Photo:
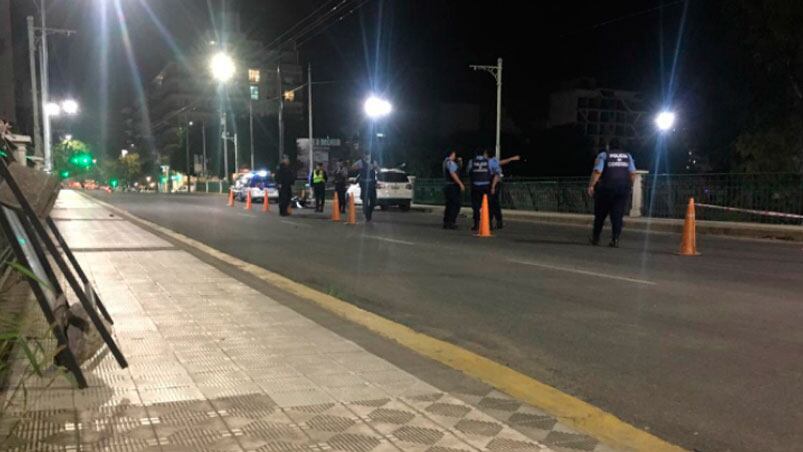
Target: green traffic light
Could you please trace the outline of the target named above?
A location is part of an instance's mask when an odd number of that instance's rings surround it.
[[[70,175],[69,171],[65,170],[62,170],[60,173],[61,178],[65,179],[69,177]]]
[[[116,188],[119,184],[119,183],[118,179],[114,178],[111,178],[109,182],[110,186],[114,188]]]

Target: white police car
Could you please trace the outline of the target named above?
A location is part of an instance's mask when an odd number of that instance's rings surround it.
[[[266,193],[270,201],[278,201],[279,195],[277,185],[274,180],[272,174],[268,171],[264,171],[251,172],[244,174],[238,178],[231,190],[234,190],[235,198],[239,201],[245,201],[250,190],[252,202],[262,202]]]

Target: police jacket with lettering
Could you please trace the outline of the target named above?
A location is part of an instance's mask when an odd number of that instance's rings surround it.
[[[632,164],[632,158],[630,154],[619,150],[611,150],[606,153],[601,153],[599,157],[604,159],[599,185],[603,187],[615,188],[630,187],[630,176]]]
[[[471,160],[469,167],[469,175],[472,185],[479,186],[490,185],[492,176],[489,166],[489,160],[483,156],[477,156]]]

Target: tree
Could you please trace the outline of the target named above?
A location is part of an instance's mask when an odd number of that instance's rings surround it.
[[[142,163],[139,154],[131,152],[117,160],[120,167],[122,180],[126,186],[132,183],[142,175]]]
[[[743,51],[743,65],[751,86],[748,117],[734,144],[734,154],[737,170],[763,172],[792,171],[803,173],[803,128],[800,124],[803,120],[803,26],[803,3],[796,0],[738,0],[726,3],[725,13],[733,23],[732,44]]]
[[[80,140],[72,139],[62,141],[53,146],[53,163],[54,171],[63,178],[71,177],[76,178],[86,177],[94,174],[95,166],[95,159],[88,145]]]

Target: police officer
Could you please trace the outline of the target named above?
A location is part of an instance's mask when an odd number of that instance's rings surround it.
[[[323,163],[319,162],[313,171],[311,177],[311,184],[314,192],[315,202],[315,208],[316,212],[324,212],[325,196],[325,188],[328,177],[326,171],[324,170]]]
[[[479,153],[469,162],[468,169],[471,186],[471,201],[473,212],[473,224],[472,231],[477,231],[479,227],[480,211],[484,195],[490,194],[491,185],[496,176],[492,174],[487,154],[487,150]]]
[[[452,150],[447,155],[442,165],[442,169],[445,181],[444,191],[445,199],[445,206],[443,224],[443,229],[457,229],[456,222],[461,206],[461,193],[465,191],[465,187],[459,176],[459,162],[456,156],[456,152]]]
[[[340,213],[345,213],[346,209],[346,197],[348,178],[348,169],[342,160],[338,160],[334,178],[334,184],[340,210]]]
[[[599,244],[600,237],[606,217],[610,214],[612,229],[612,234],[609,246],[615,248],[619,246],[619,239],[623,225],[623,218],[628,201],[631,196],[631,191],[636,172],[635,164],[631,155],[622,150],[618,139],[612,139],[607,150],[599,153],[596,159],[588,188],[588,194],[594,198],[594,221],[591,244],[595,246]]]
[[[277,182],[279,185],[279,207],[281,216],[286,216],[289,214],[288,209],[292,196],[292,189],[296,178],[297,177],[290,166],[289,156],[283,154],[277,173]]]
[[[495,175],[491,185],[489,201],[490,213],[491,220],[496,222],[496,229],[503,229],[503,222],[501,204],[502,181],[504,176],[502,167],[514,161],[520,161],[520,155],[514,155],[514,156],[500,160],[495,157],[489,157],[489,167],[493,175]],[[491,152],[486,150],[485,154],[487,158]]]
[[[358,176],[361,192],[361,198],[363,202],[363,211],[365,216],[366,222],[372,221],[372,214],[377,202],[377,194],[376,190],[377,174],[380,170],[378,163],[371,158],[370,152],[365,152],[362,159],[357,161],[352,167],[352,170],[358,171]]]

